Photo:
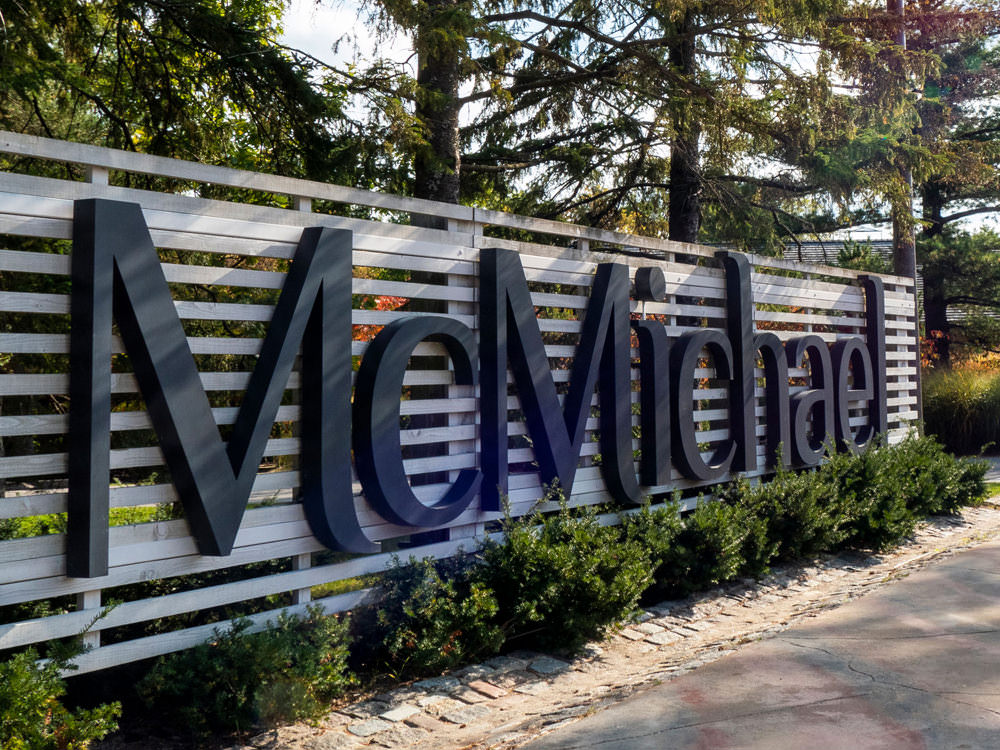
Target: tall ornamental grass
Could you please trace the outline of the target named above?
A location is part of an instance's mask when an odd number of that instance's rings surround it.
[[[960,455],[976,455],[980,453],[1000,450],[1000,371],[976,369],[933,372],[925,376],[923,399],[925,429],[928,435],[936,437],[948,450]]]

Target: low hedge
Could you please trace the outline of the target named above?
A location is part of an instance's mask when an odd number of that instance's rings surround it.
[[[353,649],[348,654],[348,621],[313,609],[305,617],[283,616],[266,632],[250,633],[245,619],[200,647],[162,658],[139,686],[143,697],[164,716],[174,716],[196,732],[243,730],[262,724],[320,714],[355,679],[348,665],[370,677],[387,674],[397,679],[432,674],[517,647],[571,652],[630,615],[639,602],[682,596],[737,578],[763,575],[774,562],[851,548],[885,549],[902,541],[927,514],[951,513],[984,497],[985,462],[953,458],[934,439],[912,437],[892,447],[875,447],[858,454],[836,453],[815,470],[779,473],[769,481],[752,485],[743,479],[717,489],[716,502],[703,502],[683,517],[674,501],[625,515],[617,526],[603,523],[595,508],[571,509],[557,490],[546,499],[559,501],[558,511],[504,519],[502,540],[487,541],[478,553],[441,560],[395,561],[383,577],[376,599],[353,614]],[[0,738],[9,741],[11,728],[44,714],[81,738],[77,745],[26,744],[23,748],[82,747],[112,727],[116,708],[98,708],[95,713],[67,711],[58,701],[62,684],[51,667],[36,667],[30,651],[0,665],[0,684],[19,685],[16,692],[0,690]]]
[[[476,579],[466,557],[411,559],[406,565],[396,557],[383,577],[374,598],[354,616],[352,623],[355,645],[352,654],[352,664],[359,672],[385,674],[391,677],[431,675],[497,653],[505,638],[496,619],[499,609],[495,592]]]
[[[250,632],[251,621],[245,618],[236,621],[230,628],[217,630],[213,639],[196,647],[162,657],[137,686],[138,693],[150,707],[163,716],[175,718],[194,735],[215,731],[246,730],[256,725],[313,717],[327,711],[331,701],[355,681],[347,666],[349,639],[347,622],[325,614],[317,604],[302,615],[282,614],[262,632]]]
[[[502,541],[487,541],[477,557],[480,562],[473,569],[473,576],[495,594],[499,607],[496,618],[510,647],[574,650],[602,632],[605,627],[633,609],[651,580],[648,550],[639,540],[623,535],[618,527],[601,525],[595,508],[569,509],[558,491],[549,496],[560,501],[559,511],[548,515],[534,513],[515,520],[508,516],[504,523],[505,535]]]
[[[407,590],[422,591],[422,584],[403,585],[409,576],[420,582],[445,563],[426,559],[392,567],[391,584],[377,604],[384,641],[375,647],[392,673],[417,676],[432,671],[457,652],[482,655],[512,648],[572,651],[628,616],[639,602],[684,596],[739,577],[765,575],[771,563],[850,548],[886,549],[901,542],[924,517],[979,503],[985,494],[985,463],[952,457],[934,439],[911,437],[894,446],[873,447],[858,454],[834,453],[817,469],[800,472],[785,471],[756,486],[742,479],[718,489],[716,502],[703,502],[682,518],[675,501],[623,516],[619,525],[601,525],[595,508],[570,509],[557,491],[546,498],[561,500],[558,512],[504,519],[502,541],[488,541],[480,552],[447,562],[462,584],[453,590],[438,585],[437,607],[414,607],[406,597]],[[436,644],[416,637],[401,645],[400,632],[444,632]],[[473,587],[490,606],[464,607]],[[419,610],[427,613],[423,627],[413,617]],[[449,622],[450,613],[462,613]]]

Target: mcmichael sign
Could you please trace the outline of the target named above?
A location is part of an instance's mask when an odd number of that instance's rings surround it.
[[[116,322],[199,550],[206,555],[230,554],[295,359],[301,350],[301,500],[313,534],[326,546],[356,552],[376,551],[356,517],[352,495],[351,458],[368,502],[385,519],[417,529],[447,524],[479,495],[483,511],[497,511],[507,487],[507,369],[511,370],[543,483],[557,480],[568,494],[572,489],[595,387],[599,393],[601,470],[611,496],[626,504],[640,501],[643,486],[668,484],[672,465],[691,480],[711,480],[732,471],[757,470],[754,367],[763,362],[768,464],[813,465],[821,461],[825,436],[832,435],[842,449],[858,450],[887,429],[884,294],[880,278],[864,277],[866,336],[842,338],[830,346],[814,334],[781,341],[772,333],[754,331],[750,263],[738,253],[717,253],[725,273],[727,332],[706,328],[671,339],[658,320],[630,320],[628,266],[608,262],[597,267],[565,398],[560,406],[519,255],[509,250],[483,249],[480,254],[478,333],[448,316],[416,315],[387,324],[368,346],[352,387],[352,232],[339,229],[304,229],[228,443],[221,438],[139,205],[105,200],[82,200],[75,204],[72,268],[68,575],[93,578],[107,573],[111,388],[112,321]],[[477,468],[462,469],[440,501],[428,506],[414,495],[404,470],[399,431],[400,394],[409,357],[419,342],[439,341],[449,353],[457,384],[479,384],[480,460]],[[729,435],[706,460],[700,451],[694,414],[696,369],[706,350],[729,392]],[[633,460],[631,417],[631,334],[638,338],[641,429],[639,476]],[[665,279],[657,267],[638,270],[634,280],[638,299],[662,299]],[[790,395],[788,371],[809,359],[809,386]],[[866,411],[867,424],[852,430],[848,409]]]

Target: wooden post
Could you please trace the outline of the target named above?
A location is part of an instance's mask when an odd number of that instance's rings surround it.
[[[77,595],[77,610],[92,612],[94,617],[98,615],[101,609],[101,596],[102,592],[98,590],[86,591]],[[101,637],[100,630],[94,629],[83,634],[82,639],[83,646],[89,650],[99,648],[101,644]]]
[[[94,184],[105,185],[109,185],[109,171],[107,168],[98,166],[87,166],[85,176],[86,182]]]
[[[305,553],[294,556],[292,559],[293,570],[297,571],[312,568],[311,553]],[[307,587],[293,591],[293,604],[299,605],[307,603],[311,601],[311,588]]]

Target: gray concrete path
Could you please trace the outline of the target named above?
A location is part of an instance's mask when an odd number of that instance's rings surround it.
[[[1000,482],[1000,456],[982,456],[981,458],[989,463],[989,467],[984,477],[987,482]]]
[[[964,552],[914,574],[904,580],[789,629],[774,638],[748,645],[734,654],[636,695],[602,712],[555,731],[523,747],[533,750],[584,748],[599,750],[731,750],[742,747],[763,750],[918,750],[997,750],[1000,746],[1000,543],[992,543]]]

